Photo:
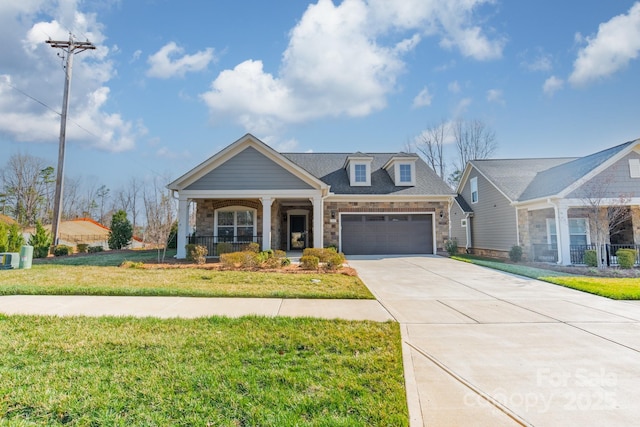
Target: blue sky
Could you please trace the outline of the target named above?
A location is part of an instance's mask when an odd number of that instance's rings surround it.
[[[444,0],[246,1],[124,0],[25,0],[0,3],[0,166],[15,152],[43,157],[56,167],[60,111],[64,76],[57,50],[44,43],[48,38],[66,40],[70,30],[80,40],[90,39],[98,48],[75,56],[65,169],[68,176],[96,181],[113,189],[126,184],[131,177],[144,178],[160,175],[176,178],[249,131],[280,151],[349,152],[385,152],[402,150],[428,126],[455,119],[479,119],[495,130],[499,149],[494,157],[543,157],[584,155],[640,137],[640,1],[558,0]]]

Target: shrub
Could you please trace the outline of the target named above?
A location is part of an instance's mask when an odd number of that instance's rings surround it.
[[[449,239],[445,241],[445,249],[449,256],[452,256],[458,253],[458,244],[457,239],[453,238],[454,239]]]
[[[88,244],[80,243],[76,245],[76,249],[78,253],[87,253],[88,251],[89,246]]]
[[[103,246],[89,246],[88,249],[88,253],[96,253],[103,252],[104,250]]]
[[[516,263],[521,261],[523,252],[522,247],[518,246],[519,245],[515,245],[513,246],[512,246],[509,252],[509,258],[511,261]]]
[[[326,264],[327,268],[331,270],[334,270],[342,268],[345,258],[343,254],[341,253],[337,253],[335,254],[329,258]]]
[[[313,256],[318,258],[320,263],[326,263],[333,256],[338,252],[334,247],[329,247],[327,248],[307,248],[303,250],[303,256]]]
[[[19,252],[21,248],[25,243],[25,241],[20,228],[17,224],[13,224],[9,227],[9,231],[7,241],[7,247],[6,252]]]
[[[227,242],[221,242],[216,245],[216,251],[218,256],[222,255],[223,254],[229,253],[233,251],[233,247],[231,243]]]
[[[0,222],[0,252],[8,252],[8,233],[7,226],[2,222]]]
[[[306,270],[317,270],[319,265],[319,259],[317,256],[309,255],[303,255],[300,259],[300,267]]]
[[[36,224],[35,234],[32,235],[29,240],[29,245],[33,246],[33,254],[34,258],[45,258],[48,256],[50,247],[52,242],[51,234],[43,227],[40,221],[37,221]]]
[[[54,256],[66,256],[73,253],[73,249],[69,246],[60,244],[60,245],[55,246],[54,250],[53,251]]]
[[[585,250],[583,259],[585,264],[590,267],[597,267],[598,261],[597,263],[598,258],[596,250]]]
[[[206,256],[208,252],[207,248],[205,246],[194,244],[189,244],[185,246],[186,250],[186,259],[197,264],[204,264],[206,261]]]
[[[291,260],[289,258],[285,257],[280,259],[281,263],[281,266],[284,267],[289,266],[291,264]]]
[[[243,251],[246,251],[258,253],[260,250],[260,246],[259,244],[255,242],[251,242],[244,246]]]
[[[620,268],[627,269],[632,269],[635,262],[636,256],[636,250],[632,249],[619,249],[616,254]]]
[[[139,269],[143,269],[144,267],[144,263],[141,262],[125,261],[119,266],[123,268]]]
[[[220,261],[224,267],[231,268],[254,268],[261,264],[262,257],[265,256],[252,251],[243,251],[239,252],[232,252],[220,255]]]

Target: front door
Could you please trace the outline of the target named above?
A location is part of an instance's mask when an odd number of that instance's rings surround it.
[[[302,215],[291,215],[289,218],[289,250],[301,250],[306,248],[307,235],[306,224],[306,216]]]

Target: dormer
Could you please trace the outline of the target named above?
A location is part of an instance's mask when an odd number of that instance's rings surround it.
[[[371,173],[373,157],[359,152],[347,157],[345,164],[345,168],[349,177],[351,187],[352,186],[371,186]]]
[[[417,159],[417,156],[409,154],[401,153],[400,154],[392,157],[383,167],[388,173],[396,186],[416,186],[416,168],[415,164]]]

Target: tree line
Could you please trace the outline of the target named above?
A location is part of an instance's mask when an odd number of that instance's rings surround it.
[[[165,245],[171,228],[175,227],[176,205],[165,185],[169,181],[168,177],[156,177],[147,181],[132,176],[125,186],[114,190],[92,179],[65,177],[62,209],[62,220],[89,218],[109,227],[114,216],[119,212],[124,212],[126,218],[131,224],[133,234],[143,239],[146,243],[161,246]],[[55,168],[44,159],[28,154],[15,154],[10,157],[0,173],[0,213],[12,218],[22,227],[32,227],[38,224],[52,224],[55,187]],[[122,221],[122,214],[118,214],[118,220]]]

